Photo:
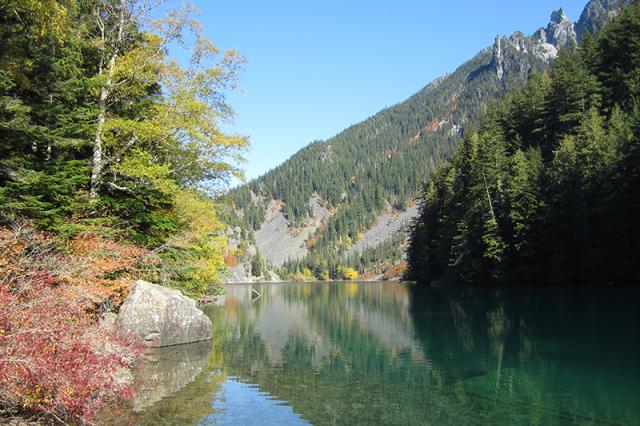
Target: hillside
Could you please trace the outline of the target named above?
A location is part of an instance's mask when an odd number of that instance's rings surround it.
[[[398,261],[402,251],[397,249],[398,232],[368,241],[362,242],[363,236],[378,233],[375,227],[386,226],[384,216],[401,214],[412,204],[423,183],[439,168],[451,158],[470,124],[476,122],[493,102],[514,88],[522,87],[531,75],[548,70],[561,50],[572,48],[585,32],[599,29],[605,21],[614,16],[625,1],[591,0],[576,25],[561,10],[554,12],[548,25],[528,36],[518,31],[509,36],[497,36],[493,45],[483,50],[452,73],[437,79],[405,101],[384,110],[328,140],[314,142],[268,173],[231,192],[229,196],[235,208],[236,221],[241,228],[255,231],[250,236],[269,266],[276,268],[285,267],[284,274],[306,268],[316,277],[325,276],[340,277],[340,266],[350,266],[362,273],[366,271],[381,273]],[[369,251],[376,249],[382,257],[368,256],[361,249],[366,246]],[[313,205],[319,204],[324,213],[321,218],[316,217]],[[414,216],[403,214],[404,219],[410,220]]]

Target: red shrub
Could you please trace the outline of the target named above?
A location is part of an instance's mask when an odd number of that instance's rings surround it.
[[[224,257],[224,261],[227,266],[232,267],[232,268],[237,266],[239,262],[238,258],[235,256],[230,254],[226,254]]]
[[[64,295],[55,289],[38,289],[31,291],[28,298],[13,297],[6,289],[0,286],[0,395],[5,405],[12,405],[29,411],[50,413],[67,420],[90,418],[106,401],[130,397],[132,392],[129,382],[118,380],[118,374],[141,354],[142,347],[135,339],[117,335],[115,330],[100,330],[87,316],[81,307],[63,299]]]
[[[83,421],[89,419],[105,404],[113,400],[132,397],[131,383],[126,379],[126,368],[142,354],[143,346],[137,337],[119,334],[115,329],[100,328],[97,324],[99,305],[106,299],[125,297],[128,279],[110,280],[104,276],[114,270],[109,268],[111,256],[132,251],[127,247],[117,247],[114,242],[104,243],[100,239],[88,238],[76,255],[71,249],[64,254],[54,248],[45,236],[29,231],[10,232],[0,228],[0,415],[3,410],[21,414],[28,413],[45,414],[60,421]],[[111,263],[113,267],[119,269],[131,264],[138,253],[134,252],[131,256]],[[88,247],[97,248],[93,253]]]
[[[407,264],[403,262],[404,263],[400,263],[393,266],[389,269],[383,274],[383,280],[389,280],[402,277],[407,268]]]

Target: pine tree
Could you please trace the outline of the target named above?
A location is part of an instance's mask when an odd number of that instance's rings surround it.
[[[586,37],[583,45],[561,56],[548,76],[533,76],[526,86],[489,110],[481,120],[477,130],[468,133],[449,170],[456,172],[452,184],[441,177],[432,180],[424,190],[429,202],[423,203],[421,214],[413,227],[408,251],[410,275],[434,280],[440,252],[448,252],[448,268],[436,272],[443,275],[452,272],[462,281],[487,282],[588,284],[597,283],[639,283],[637,269],[640,235],[638,215],[639,171],[640,109],[637,101],[638,49],[629,49],[639,40],[640,2],[635,2],[595,39]],[[441,194],[449,192],[452,186],[454,195],[448,202]]]

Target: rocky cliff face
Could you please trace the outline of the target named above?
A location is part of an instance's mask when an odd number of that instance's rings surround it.
[[[282,203],[277,201],[271,201],[267,207],[267,214],[264,224],[255,234],[255,239],[259,250],[270,265],[280,268],[288,260],[299,260],[308,254],[311,244],[310,239],[313,235],[331,216],[331,212],[324,206],[321,198],[316,195],[309,199],[309,209],[310,213],[300,226],[293,226],[282,211]]]
[[[492,64],[495,68],[498,79],[502,79],[504,72],[504,58],[502,48],[502,38],[499,36],[497,36],[494,44],[493,51]]]
[[[581,40],[584,35],[587,31],[593,35],[597,33],[603,26],[617,15],[623,6],[631,4],[634,0],[591,0],[584,9],[575,27],[576,35],[578,40]]]
[[[557,57],[558,52],[562,49],[569,48],[577,44],[577,37],[575,29],[575,24],[570,21],[562,8],[551,13],[551,19],[546,27],[542,27],[529,37],[518,31],[507,37],[497,36],[493,48],[492,64],[495,69],[498,78],[502,79],[505,73],[506,62],[505,57],[511,53],[510,70],[518,72],[526,72],[531,68],[530,59],[526,56],[530,53],[535,57],[545,63],[549,63]]]

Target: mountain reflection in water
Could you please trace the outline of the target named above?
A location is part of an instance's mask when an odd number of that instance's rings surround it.
[[[574,424],[593,423],[634,424],[640,420],[639,319],[633,301],[639,299],[636,289],[579,290],[548,289],[534,290],[461,289],[447,292],[392,283],[323,283],[295,284],[229,285],[225,305],[204,308],[214,323],[215,337],[201,373],[191,382],[160,401],[129,417],[135,424],[473,424]],[[195,371],[187,365],[190,357],[181,359],[185,370]],[[257,289],[262,296],[257,298],[251,289]]]

